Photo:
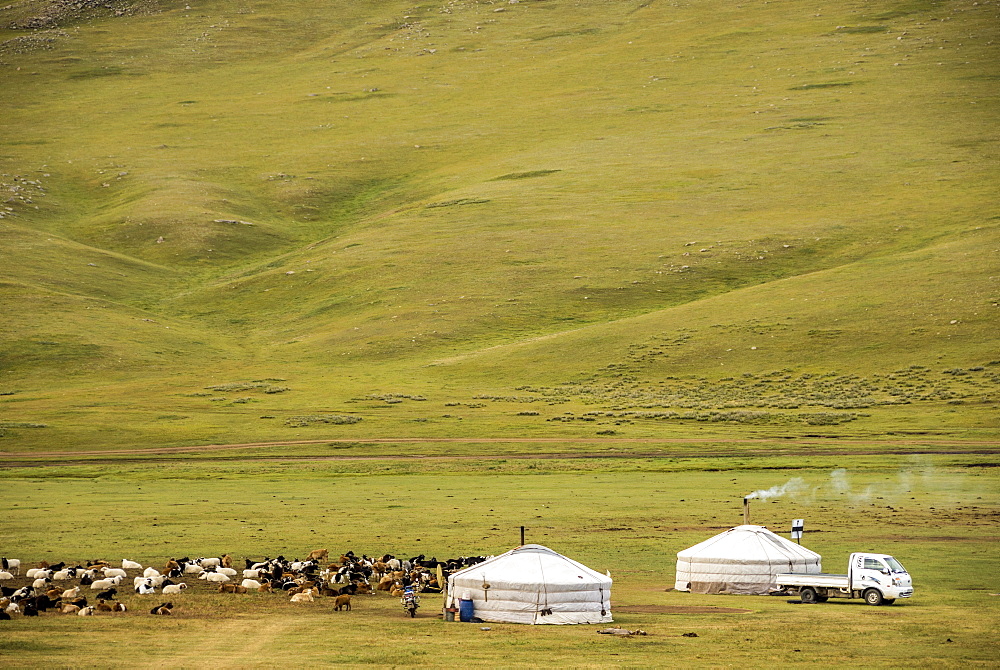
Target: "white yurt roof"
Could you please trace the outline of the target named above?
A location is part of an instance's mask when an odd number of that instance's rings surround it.
[[[780,573],[790,572],[821,573],[821,558],[819,554],[781,537],[761,526],[743,525],[728,530],[678,553],[675,586],[675,590],[708,593],[764,594],[776,587],[775,576]]]
[[[610,591],[613,580],[543,545],[527,544],[455,573],[448,578],[448,606],[458,606],[458,600],[473,600],[474,616],[485,621],[536,624],[608,623],[612,621],[610,609]]]

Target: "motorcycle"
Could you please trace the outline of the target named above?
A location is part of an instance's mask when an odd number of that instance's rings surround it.
[[[405,611],[408,612],[411,618],[415,618],[417,610],[419,606],[419,596],[417,593],[415,588],[407,588],[401,598],[401,603]]]

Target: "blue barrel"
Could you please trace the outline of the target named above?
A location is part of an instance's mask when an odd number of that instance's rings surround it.
[[[474,615],[474,602],[470,599],[461,599],[459,602],[459,620],[462,622],[470,622]]]

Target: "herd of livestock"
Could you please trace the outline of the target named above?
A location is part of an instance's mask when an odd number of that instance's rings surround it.
[[[129,608],[116,597],[128,589],[141,596],[172,596],[180,594],[188,588],[187,581],[200,580],[217,587],[218,593],[246,593],[253,592],[284,593],[293,602],[311,602],[324,597],[334,597],[334,610],[350,610],[352,595],[383,591],[395,597],[414,592],[440,593],[449,574],[483,561],[486,557],[463,557],[441,561],[420,555],[405,560],[389,554],[373,557],[346,552],[331,562],[328,549],[313,550],[304,560],[289,560],[281,556],[256,561],[247,558],[241,571],[234,567],[231,556],[192,558],[171,558],[159,569],[128,560],[121,561],[120,567],[103,560],[86,561],[86,565],[42,562],[22,572],[21,561],[4,557],[0,561],[0,620],[9,620],[14,615],[35,616],[48,611],[89,617],[99,612],[125,612]],[[173,601],[164,601],[148,610],[152,615],[171,615]]]

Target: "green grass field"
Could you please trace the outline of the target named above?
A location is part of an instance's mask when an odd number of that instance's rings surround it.
[[[8,622],[3,642],[5,665],[24,667],[59,665],[230,667],[327,664],[526,666],[622,667],[763,665],[851,665],[899,667],[961,667],[993,664],[990,634],[998,623],[995,518],[1000,511],[996,470],[979,457],[859,457],[846,472],[837,472],[845,461],[831,457],[702,459],[421,461],[417,464],[337,462],[102,464],[5,470],[1,478],[11,504],[1,543],[27,560],[131,559],[158,566],[171,555],[300,556],[319,546],[338,551],[446,556],[501,553],[519,543],[519,525],[526,525],[527,541],[548,545],[614,577],[613,614],[617,625],[649,632],[648,637],[622,640],[596,635],[594,626],[563,627],[451,624],[439,619],[439,596],[425,595],[418,620],[407,619],[395,599],[384,594],[355,597],[352,613],[333,613],[331,601],[297,606],[274,594],[222,595],[193,579],[169,620],[146,614],[162,597],[123,595],[132,612],[89,619],[51,614]],[[805,544],[822,554],[826,571],[843,570],[850,550],[893,552],[915,576],[915,597],[878,609],[853,600],[806,606],[767,596],[707,596],[673,592],[674,553],[742,521],[742,495],[796,478],[803,479],[798,493],[751,506],[752,521],[785,533],[792,518],[806,518]],[[717,607],[715,612],[684,612],[688,607]]]
[[[175,617],[15,620],[0,639],[0,665],[242,667],[278,664],[680,667],[744,665],[959,666],[994,664],[995,573],[1000,376],[998,8],[991,0],[908,0],[763,2],[607,0],[381,2],[222,0],[18,0],[0,8],[0,475],[10,511],[0,529],[0,550],[30,561],[122,557],[157,563],[171,553],[300,554],[316,548],[449,554],[504,552],[525,524],[531,538],[615,576],[616,620],[651,636],[609,641],[588,627],[556,630],[448,625],[431,616],[405,622],[396,603],[374,596],[338,622],[330,610],[193,592]],[[812,493],[761,505],[754,520],[777,529],[802,516],[830,571],[859,548],[894,553],[917,575],[917,597],[897,607],[793,606],[781,599],[694,596],[671,592],[674,553],[740,521],[739,497],[799,475]],[[657,614],[642,608],[695,604],[750,609],[746,614]],[[846,467],[853,486],[837,490],[829,473]]]

